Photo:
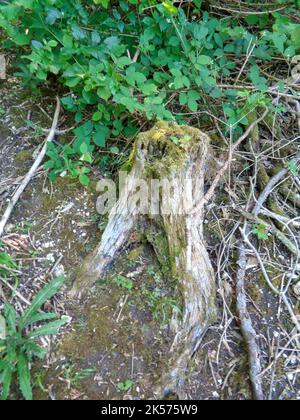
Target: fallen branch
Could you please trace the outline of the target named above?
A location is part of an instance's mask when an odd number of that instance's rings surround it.
[[[0,237],[3,235],[5,227],[7,223],[16,204],[32,178],[41,164],[45,156],[49,143],[53,141],[55,135],[59,117],[60,109],[60,101],[57,97],[57,103],[52,125],[51,129],[48,135],[43,147],[35,161],[30,170],[18,188],[10,201],[4,214],[0,222]]]
[[[230,149],[228,158],[226,162],[222,167],[216,176],[207,192],[204,196],[197,204],[191,213],[195,216],[203,207],[205,205],[213,198],[215,191],[220,181],[224,176],[230,165],[232,161],[234,153],[245,139],[249,136],[254,128],[268,115],[269,109],[267,108],[260,118],[251,123],[245,132],[235,143]]]
[[[246,306],[246,297],[244,287],[244,281],[246,273],[246,252],[245,245],[252,250],[258,261],[263,275],[268,285],[273,292],[281,298],[285,305],[298,332],[300,331],[300,325],[291,305],[286,295],[287,287],[283,292],[274,286],[268,274],[259,252],[249,240],[249,236],[251,232],[247,220],[244,227],[241,232],[244,243],[240,244],[239,249],[239,254],[237,280],[237,310],[241,323],[241,329],[248,349],[250,377],[254,395],[257,400],[265,400],[262,385],[262,370],[259,356],[260,352],[256,340],[256,334]],[[288,174],[288,169],[283,169],[277,174],[271,178],[258,199],[252,213],[241,211],[245,219],[252,220],[265,225],[267,229],[274,233],[277,237],[298,259],[299,255],[299,249],[280,231],[273,226],[266,223],[258,217],[262,210],[265,202],[281,180]],[[298,154],[293,162],[298,162],[299,156]]]
[[[266,229],[266,230],[275,235],[290,252],[298,258],[299,252],[298,248],[281,232],[281,231],[271,224],[268,223],[264,220],[253,214],[254,213],[249,213],[241,210],[242,215],[247,219],[252,222],[264,225]]]
[[[249,247],[253,252],[257,259],[260,265],[262,273],[268,285],[275,294],[282,298],[282,302],[283,301],[285,305],[298,332],[300,332],[300,324],[294,311],[286,295],[286,291],[282,292],[276,287],[274,285],[270,279],[264,264],[260,255],[256,248],[254,246],[250,241],[247,235],[243,231],[243,235],[244,241]]]

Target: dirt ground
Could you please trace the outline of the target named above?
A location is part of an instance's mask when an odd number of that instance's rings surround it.
[[[17,260],[21,273],[16,284],[18,292],[29,301],[45,283],[57,275],[64,274],[66,278],[65,290],[49,303],[47,309],[72,316],[72,322],[59,336],[49,342],[49,351],[46,361],[33,365],[34,395],[36,399],[152,399],[162,371],[166,369],[173,334],[168,322],[174,310],[180,310],[180,302],[174,298],[173,285],[162,273],[152,248],[140,238],[133,238],[105,279],[100,279],[85,301],[80,303],[68,300],[67,291],[83,259],[99,241],[105,221],[100,219],[95,210],[96,194],[94,187],[86,189],[68,178],[61,178],[54,185],[48,181],[46,173],[42,168],[20,199],[7,228],[1,246]],[[208,209],[206,224],[208,248],[217,273],[218,289],[219,320],[208,332],[190,365],[190,372],[185,391],[189,399],[242,400],[252,399],[246,350],[235,312],[235,266],[223,268],[218,265],[220,234],[219,223],[234,226],[234,222],[225,213],[226,199]],[[266,394],[275,399],[300,399],[298,352],[288,346],[292,331],[292,326],[281,305],[262,279],[256,258],[247,260],[252,269],[247,279],[248,305],[260,343],[264,368],[264,385]],[[48,128],[53,110],[52,98],[27,98],[14,78],[1,84],[0,115],[0,214],[4,209],[7,201],[32,164],[35,153],[43,137],[25,125],[28,117],[41,127]],[[4,286],[0,284],[0,310],[6,300],[23,307],[23,303]],[[284,264],[280,255],[277,264]],[[276,278],[276,266],[271,274]],[[14,398],[19,398],[19,393],[15,390]],[[230,253],[237,254],[233,246]],[[95,168],[95,182],[98,173]]]

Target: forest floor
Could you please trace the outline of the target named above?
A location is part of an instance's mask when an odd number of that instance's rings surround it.
[[[34,395],[35,399],[152,399],[160,374],[166,365],[173,336],[169,323],[170,313],[181,304],[174,299],[171,282],[161,271],[153,249],[137,236],[132,239],[106,278],[100,280],[81,305],[68,299],[67,291],[83,259],[99,241],[105,222],[97,215],[95,207],[97,195],[94,187],[99,174],[95,167],[93,185],[87,189],[68,178],[60,178],[54,185],[48,181],[46,171],[40,170],[18,202],[1,243],[1,248],[12,255],[19,265],[20,276],[10,284],[19,292],[18,296],[0,283],[0,310],[5,301],[13,302],[16,308],[24,309],[25,305],[19,295],[30,301],[40,288],[53,277],[64,273],[67,279],[65,290],[49,303],[45,309],[72,316],[72,322],[60,335],[49,341],[49,351],[46,361],[33,365]],[[232,234],[238,217],[232,213],[231,199],[244,190],[243,179],[237,179],[237,184],[208,207],[205,225],[207,245],[217,275],[218,287],[219,320],[207,333],[190,365],[190,372],[185,391],[189,399],[233,399],[237,400],[252,399],[247,353],[236,315],[235,273],[237,252]],[[273,399],[300,399],[299,366],[299,350],[291,341],[294,331],[290,320],[277,296],[272,293],[261,275],[257,258],[253,256],[247,258],[247,285],[248,309],[258,335],[264,372],[263,382],[266,395]],[[51,98],[45,98],[39,103],[25,96],[15,78],[1,84],[0,112],[0,213],[4,210],[9,198],[32,164],[41,134],[26,126],[25,122],[30,118],[37,126],[48,128],[51,124],[49,117],[53,112]],[[282,282],[282,270],[288,274],[290,265],[285,251],[271,243],[263,243],[260,251],[265,254],[276,253],[276,262],[268,267],[272,280]],[[220,264],[220,253],[227,262]],[[295,292],[291,299],[298,300]],[[233,256],[235,262],[227,263]],[[14,396],[19,398],[16,388]]]

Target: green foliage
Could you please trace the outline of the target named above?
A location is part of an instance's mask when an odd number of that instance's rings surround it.
[[[165,295],[160,287],[156,287],[150,290],[144,285],[142,287],[142,294],[146,301],[150,309],[155,320],[159,321],[162,326],[166,326],[168,324],[174,310],[179,314],[181,311],[178,304],[175,299],[173,299]]]
[[[123,382],[118,383],[117,386],[118,390],[122,392],[127,392],[133,387],[134,383],[132,380],[128,379]]]
[[[17,314],[15,310],[11,305],[5,303],[3,315],[0,316],[0,383],[2,386],[2,400],[6,400],[9,396],[11,385],[15,375],[17,376],[21,393],[26,400],[32,400],[32,389],[30,373],[30,367],[31,361],[35,358],[43,359],[47,351],[38,344],[37,345],[36,339],[43,336],[57,334],[60,327],[71,320],[65,316],[57,320],[56,314],[43,312],[41,309],[45,302],[53,297],[63,285],[64,277],[58,277],[43,288],[37,295],[28,309],[21,315]]]
[[[17,269],[18,267],[16,263],[15,263],[10,255],[5,252],[1,252],[0,255],[0,267],[1,265],[0,271],[0,275],[1,275],[5,276],[9,271],[11,269]]]
[[[258,225],[254,225],[253,228],[252,233],[257,236],[258,239],[263,240],[268,240],[268,236],[266,232],[266,228],[264,224],[260,224]]]
[[[82,369],[78,371],[76,371],[72,365],[65,365],[63,369],[64,373],[64,377],[69,385],[77,387],[80,383],[82,381],[89,378],[91,376],[96,373],[96,369],[92,368]]]
[[[133,281],[129,279],[128,278],[121,275],[117,275],[113,280],[118,286],[128,290],[132,290],[134,286]]]
[[[119,152],[116,143],[135,135],[144,120],[175,120],[179,123],[184,123],[185,115],[195,115],[199,112],[212,111],[207,104],[214,102],[214,114],[223,120],[234,137],[240,134],[248,123],[248,113],[271,102],[266,93],[271,82],[262,74],[261,67],[277,58],[289,62],[300,49],[300,25],[280,12],[261,15],[245,15],[243,19],[232,18],[219,19],[205,11],[201,0],[192,2],[189,8],[169,0],[158,2],[150,0],[136,0],[113,2],[109,0],[79,0],[72,2],[61,0],[13,0],[0,7],[0,26],[8,37],[2,47],[14,49],[18,59],[19,76],[32,88],[36,88],[55,78],[65,91],[62,101],[64,108],[73,113],[78,127],[74,130],[75,140],[70,146],[49,147],[47,165],[52,180],[64,173],[79,179],[83,185],[87,185],[92,161],[103,166],[103,152],[107,153],[106,158]],[[232,83],[253,45],[253,50],[239,78],[247,88],[238,88]],[[284,3],[292,17],[298,4],[290,0]],[[233,88],[221,87],[227,81]],[[278,0],[274,6],[284,4]]]

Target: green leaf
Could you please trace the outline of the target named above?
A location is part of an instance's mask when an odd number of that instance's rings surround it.
[[[132,64],[132,63],[129,57],[125,56],[120,58],[119,58],[117,62],[118,66],[118,67],[123,68],[128,65]]]
[[[118,286],[128,290],[132,290],[134,286],[134,284],[132,280],[127,278],[128,277],[121,276],[123,275],[119,275],[114,278],[114,281]]]
[[[128,379],[123,382],[118,383],[117,386],[118,390],[123,392],[127,392],[128,391],[133,387],[134,383],[132,380]]]
[[[70,50],[73,46],[73,38],[68,34],[64,34],[63,39],[63,44],[66,48],[70,48]]]
[[[62,16],[60,11],[58,9],[54,8],[50,8],[46,17],[46,23],[50,25],[54,25],[57,20]]]
[[[207,65],[211,63],[212,62],[212,58],[208,56],[204,55],[200,55],[197,59],[197,63],[201,65]]]
[[[6,266],[8,268],[18,268],[17,266],[10,255],[4,252],[5,253],[0,253],[0,263],[2,266]]]
[[[196,112],[198,108],[198,104],[197,102],[200,98],[200,94],[196,91],[193,90],[189,91],[187,95],[188,99],[188,105],[189,109],[193,112]]]
[[[265,225],[261,224],[257,225],[254,225],[252,232],[254,234],[258,237],[258,239],[264,240],[268,240],[268,236],[266,232],[266,228]]]
[[[86,35],[86,31],[79,27],[80,26],[75,25],[72,27],[72,31],[73,37],[77,40],[81,40],[85,39]]]
[[[71,318],[67,316],[63,316],[61,319],[48,323],[45,325],[39,328],[28,335],[28,339],[35,339],[42,336],[55,335],[58,333],[60,328],[71,321]]]
[[[8,333],[11,334],[15,332],[16,332],[16,325],[17,315],[15,310],[13,306],[9,304],[5,304],[4,309],[4,315],[6,322]]]
[[[32,391],[30,375],[29,367],[29,363],[26,357],[23,353],[20,353],[18,358],[18,362],[17,366],[19,381],[20,389],[24,398],[27,400],[32,400]]]
[[[110,1],[111,0],[93,0],[94,4],[99,5],[100,5],[106,9],[108,8]]]
[[[109,135],[110,131],[108,127],[102,125],[97,127],[96,132],[93,136],[93,140],[95,144],[99,147],[105,147],[106,145],[106,141]]]
[[[187,94],[183,92],[181,93],[180,94],[179,99],[180,105],[184,106],[185,105],[186,105],[188,100],[187,95]]]
[[[19,46],[24,46],[29,44],[30,42],[30,37],[28,35],[20,33],[18,33],[13,36],[13,42]]]
[[[5,368],[2,374],[2,394],[1,398],[4,402],[9,396],[12,379],[12,372],[9,366]]]
[[[36,323],[48,321],[57,318],[57,314],[55,313],[47,313],[43,312],[31,317],[30,321],[28,324],[28,326]]]
[[[92,119],[94,122],[97,122],[101,120],[102,118],[102,114],[103,116],[102,112],[98,111],[94,113]]]
[[[45,304],[47,300],[51,299],[61,288],[64,282],[64,276],[60,276],[55,279],[47,284],[42,290],[40,290],[32,302],[30,306],[25,312],[21,318],[20,324],[24,329],[31,321],[32,317],[36,316],[38,310]]]
[[[178,14],[178,10],[174,5],[172,1],[168,0],[167,0],[163,2],[162,5],[166,11],[172,15],[176,15]]]
[[[90,182],[90,178],[86,175],[85,174],[81,174],[79,177],[79,181],[82,185],[86,187],[89,186]]]

